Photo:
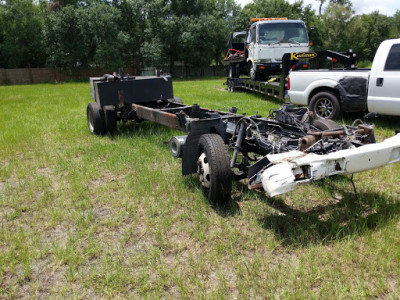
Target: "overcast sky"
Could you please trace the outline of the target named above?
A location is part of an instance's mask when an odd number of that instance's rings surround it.
[[[392,16],[397,11],[395,10],[400,10],[400,0],[350,0],[353,6],[353,10],[355,10],[356,14],[361,14],[365,13],[366,14],[370,13],[374,11],[378,11],[382,14],[384,14],[388,16]],[[303,0],[305,5],[311,4],[313,8],[317,11],[319,6],[319,1],[315,0]],[[242,7],[248,3],[252,2],[252,0],[234,0],[242,6]],[[295,3],[295,0],[287,0],[291,3]],[[323,8],[327,5],[324,4]],[[265,16],[268,17],[270,16]]]

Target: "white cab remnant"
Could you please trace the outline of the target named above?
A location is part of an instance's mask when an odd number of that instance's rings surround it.
[[[293,190],[297,184],[320,179],[338,174],[352,174],[380,167],[400,161],[400,134],[387,139],[380,143],[366,145],[356,148],[342,150],[324,155],[320,155],[313,153],[306,153],[298,151],[291,151],[286,153],[267,155],[267,157],[274,165],[265,170],[261,176],[263,188],[270,197],[285,193]]]

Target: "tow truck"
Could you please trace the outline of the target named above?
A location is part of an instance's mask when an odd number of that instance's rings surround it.
[[[228,39],[227,48],[227,52],[223,62],[226,66],[228,70],[228,78],[225,84],[229,92],[233,92],[239,89],[243,89],[267,95],[278,100],[284,100],[289,99],[287,91],[289,90],[290,86],[287,78],[290,72],[301,70],[307,70],[311,67],[309,61],[313,59],[327,59],[332,62],[342,64],[345,70],[355,70],[356,53],[350,51],[341,53],[329,50],[309,51],[309,39],[304,22],[300,20],[289,20],[286,18],[251,18],[252,24],[247,27],[246,31],[232,33]],[[241,75],[247,75],[250,77],[241,77]]]
[[[286,18],[251,18],[252,23],[247,27],[246,31],[233,33],[228,40],[226,56],[223,63],[228,66],[230,78],[238,78],[242,74],[249,75],[252,80],[262,80],[271,75],[280,74],[282,67],[282,58],[285,53],[300,52],[309,52],[309,40],[304,22],[300,20],[289,20]]]
[[[266,117],[259,115],[248,116],[237,113],[237,107],[231,107],[227,112],[203,108],[196,104],[190,105],[183,104],[180,98],[174,96],[171,76],[132,77],[121,74],[107,75],[90,79],[93,102],[87,105],[87,119],[89,131],[93,134],[100,135],[107,133],[115,134],[118,121],[130,121],[138,123],[145,120],[158,123],[171,128],[182,131],[185,135],[172,137],[169,144],[172,156],[182,160],[182,175],[197,174],[201,186],[205,195],[212,204],[224,205],[230,201],[233,180],[246,180],[249,189],[262,190],[270,197],[291,191],[299,184],[338,174],[354,173],[380,167],[400,161],[400,133],[380,143],[375,143],[374,132],[374,125],[370,124],[368,114],[363,122],[359,120],[350,125],[339,125],[332,120],[324,119],[314,120],[312,113],[306,107],[294,108],[291,104],[283,106],[273,111]]]
[[[253,92],[260,93],[280,101],[284,101],[288,99],[288,90],[290,90],[290,78],[289,74],[296,73],[301,70],[310,70],[311,60],[325,60],[342,65],[345,70],[354,70],[356,62],[356,53],[351,51],[345,52],[337,52],[329,50],[318,50],[320,51],[303,52],[285,53],[281,59],[282,67],[280,74],[271,76],[266,80],[254,80],[251,78],[234,78],[228,77],[225,84],[229,92],[233,92],[237,90],[249,90]]]

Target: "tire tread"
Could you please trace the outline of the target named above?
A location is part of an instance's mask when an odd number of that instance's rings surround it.
[[[319,129],[324,131],[327,130],[331,130],[341,128],[341,126],[337,123],[334,121],[330,119],[318,119],[314,121],[313,125]]]
[[[207,192],[207,198],[212,204],[223,205],[227,204],[229,202],[232,188],[232,176],[229,161],[229,153],[221,137],[217,134],[205,134],[200,137],[199,143],[199,147],[205,151],[210,164],[211,182],[211,186]]]
[[[106,133],[106,126],[104,112],[99,105],[95,102],[92,102],[88,104],[87,109],[87,116],[88,126],[89,124],[89,112],[93,113],[92,114],[93,120],[93,132],[90,132],[96,135],[102,135]]]

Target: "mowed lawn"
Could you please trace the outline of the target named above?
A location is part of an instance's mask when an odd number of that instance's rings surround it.
[[[120,124],[116,136],[90,136],[86,121],[86,105],[91,101],[89,83],[68,83],[0,87],[0,298],[128,298],[287,299],[327,299],[372,298],[396,299],[400,297],[399,279],[400,273],[400,164],[353,175],[358,194],[357,200],[349,176],[340,176],[316,183],[300,186],[296,191],[269,199],[262,193],[249,191],[244,183],[234,183],[231,206],[227,209],[213,209],[202,194],[195,176],[181,177],[181,161],[173,158],[165,141],[182,133],[147,122],[136,124]],[[267,115],[269,110],[280,105],[250,92],[228,93],[222,85],[224,78],[176,82],[173,91],[188,104],[197,103],[204,107],[219,109],[237,106],[240,113]],[[389,136],[400,126],[400,118],[381,117],[376,120],[378,141]],[[345,116],[347,123],[362,115]]]

